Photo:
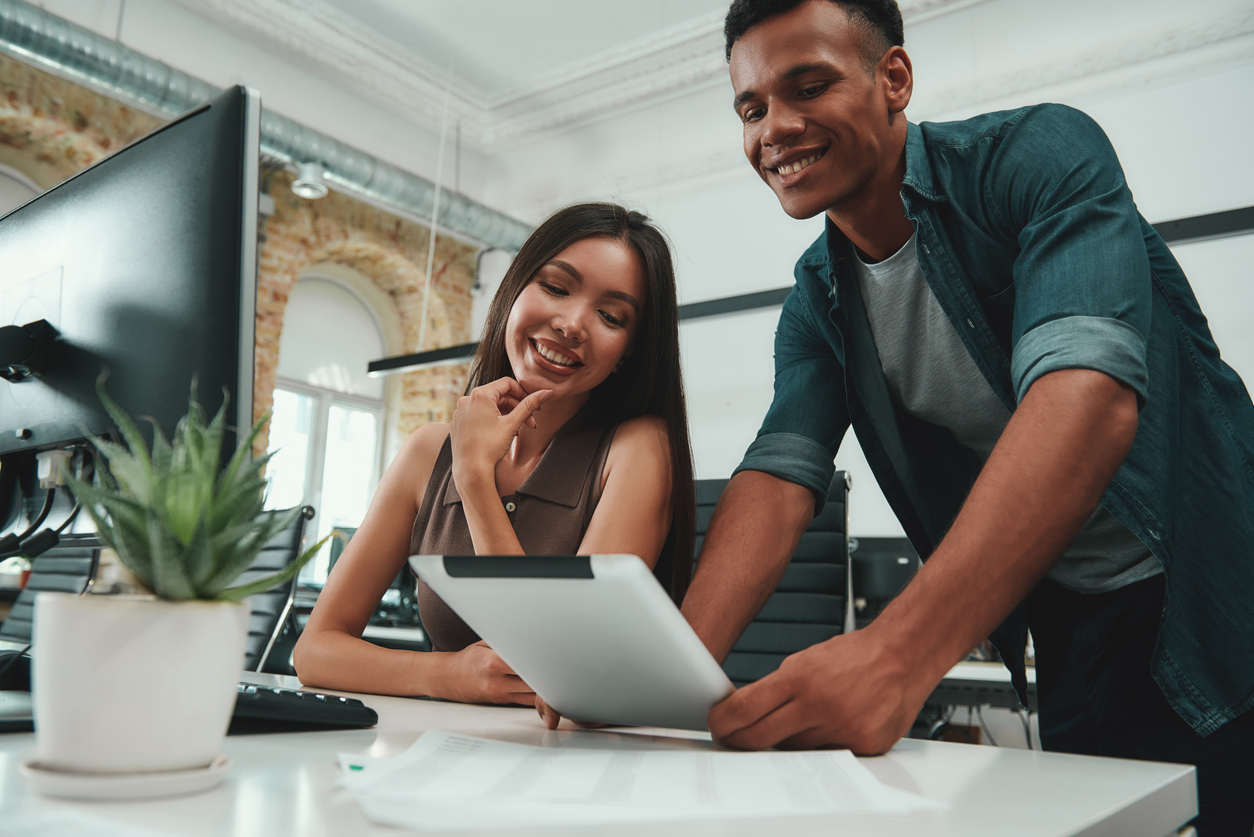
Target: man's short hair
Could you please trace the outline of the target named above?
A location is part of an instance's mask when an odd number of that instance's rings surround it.
[[[904,46],[904,29],[901,13],[895,0],[828,0],[844,9],[854,24],[863,32],[863,63],[871,73],[883,53],[891,46]],[[733,0],[725,20],[726,57],[728,61],[735,42],[751,29],[769,18],[788,12],[807,0]]]

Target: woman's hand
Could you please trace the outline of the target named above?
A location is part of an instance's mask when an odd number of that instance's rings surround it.
[[[474,389],[458,400],[450,427],[453,457],[453,476],[456,484],[465,486],[473,478],[495,478],[495,465],[506,455],[513,440],[523,425],[530,422],[534,426],[532,415],[554,393],[546,388],[529,394],[513,378],[505,377]]]
[[[479,641],[452,655],[452,665],[442,697],[461,702],[479,703],[533,705],[537,698],[533,690],[484,642]]]
[[[534,705],[545,724],[547,729],[554,730],[558,727],[562,716],[551,707],[541,698],[537,695],[535,698]],[[608,724],[598,723],[589,723],[573,721],[577,726],[587,729],[594,729],[606,727]]]

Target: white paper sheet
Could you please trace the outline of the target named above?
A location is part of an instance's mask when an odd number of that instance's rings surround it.
[[[848,813],[898,815],[939,805],[883,785],[847,751],[824,751],[747,753],[682,749],[597,749],[526,746],[431,730],[423,734],[405,754],[385,759],[340,755],[344,781],[369,819],[385,824],[433,830],[562,825]]]

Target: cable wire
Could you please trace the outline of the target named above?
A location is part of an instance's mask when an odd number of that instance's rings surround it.
[[[1015,711],[1020,718],[1023,724],[1027,748],[1030,750],[1034,749],[1030,728],[1030,712],[1026,713],[1021,709]]]
[[[980,707],[976,707],[976,713],[979,724],[984,733],[987,737],[992,746],[998,746],[994,737],[986,724],[982,714],[982,706]]]

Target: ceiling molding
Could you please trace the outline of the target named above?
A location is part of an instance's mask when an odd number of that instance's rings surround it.
[[[928,97],[909,110],[910,121],[950,119],[973,108],[986,110],[1025,104],[1064,90],[1089,96],[1113,93],[1181,76],[1185,72],[1206,71],[1254,55],[1254,9],[1221,16],[1189,25],[1175,20],[1142,36],[1061,57],[981,84],[960,84]],[[653,191],[686,190],[750,171],[738,142],[727,147],[640,166],[626,166],[614,171],[597,173],[597,183],[627,195]],[[511,209],[519,217],[540,219],[573,200],[586,198],[585,189],[574,187],[533,192]]]
[[[709,13],[629,42],[593,57],[562,64],[523,85],[491,96],[446,76],[445,69],[430,63],[322,0],[173,0],[181,6],[269,48],[277,47],[302,63],[409,120],[439,125],[447,89],[449,121],[460,124],[464,141],[487,152],[549,132],[612,117],[626,108],[643,106],[726,81],[722,10]],[[987,0],[901,0],[899,5],[908,24],[967,8]]]
[[[1207,64],[1212,63],[1211,56],[1201,56],[1200,51],[1222,46],[1227,42],[1254,34],[1254,9],[1217,17],[1190,25],[1182,21],[1159,27],[1148,35],[1105,44],[1100,47],[1041,64],[982,82],[954,87],[926,100],[925,107],[913,115],[937,118],[977,105],[1019,97],[1028,92],[1055,88],[1082,80],[1114,74],[1129,75],[1137,81],[1147,82],[1159,77],[1153,63],[1194,52]],[[1097,81],[1093,87],[1100,88],[1103,82]]]

